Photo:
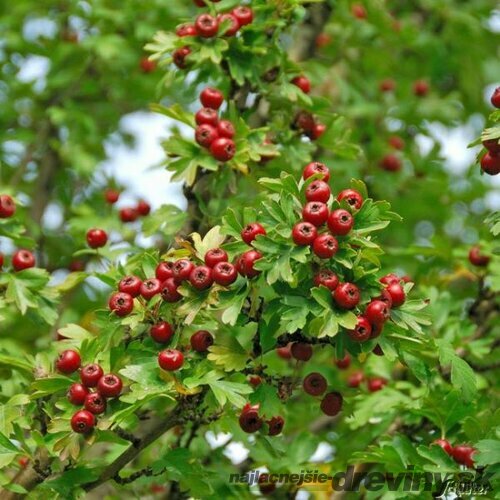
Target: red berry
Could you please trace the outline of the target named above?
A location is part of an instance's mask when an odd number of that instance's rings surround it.
[[[295,85],[299,88],[306,94],[310,93],[311,88],[311,84],[309,79],[303,75],[301,75],[294,77],[291,81],[291,83]]]
[[[235,282],[237,278],[237,271],[234,265],[227,262],[219,262],[213,267],[212,274],[214,281],[218,284],[223,286],[227,286]]]
[[[334,300],[338,306],[344,309],[352,309],[357,306],[360,300],[360,293],[358,287],[351,283],[347,282],[338,285],[335,290],[332,294]]]
[[[429,87],[430,89],[428,82],[424,80],[418,80],[414,83],[413,87],[413,91],[416,96],[421,97],[426,96],[429,91]]]
[[[364,315],[371,325],[384,323],[390,316],[390,309],[384,301],[378,300],[372,300],[367,306],[365,310]]]
[[[214,339],[211,333],[205,330],[199,330],[192,335],[190,339],[190,343],[192,348],[196,351],[200,353],[207,352],[209,347],[213,345]]]
[[[308,222],[318,227],[325,223],[327,221],[329,213],[328,207],[325,203],[312,201],[314,202],[308,202],[303,208],[302,212],[302,216],[305,222]]]
[[[198,290],[204,290],[208,288],[212,285],[213,281],[212,273],[212,269],[207,266],[196,266],[191,272],[189,279],[192,286]]]
[[[173,262],[160,262],[156,268],[155,273],[156,278],[163,282],[164,281],[168,279],[173,277]]]
[[[500,108],[500,87],[497,87],[494,91],[491,97],[491,102],[494,107],[499,108]]]
[[[184,69],[187,65],[186,60],[187,56],[191,53],[191,49],[187,46],[185,46],[175,50],[172,55],[173,61],[176,66],[180,69]]]
[[[80,272],[85,270],[86,263],[82,260],[72,260],[69,265],[68,268],[71,272]]]
[[[308,134],[308,135],[312,141],[313,139],[313,141],[318,139],[323,135],[326,130],[326,125],[318,122],[314,124],[312,129]]]
[[[185,280],[189,279],[191,273],[195,266],[190,260],[186,259],[178,259],[173,265],[173,277],[176,282],[180,283]]]
[[[127,293],[118,292],[111,295],[108,303],[110,310],[114,312],[117,316],[122,317],[126,316],[132,312],[134,303],[131,295]]]
[[[303,388],[306,393],[313,396],[318,396],[322,394],[326,391],[327,387],[327,382],[324,376],[317,372],[313,372],[306,376],[303,381]]]
[[[353,16],[359,19],[364,19],[367,17],[367,13],[365,8],[363,5],[359,4],[353,4],[351,8],[351,12]]]
[[[240,26],[244,26],[252,23],[253,19],[253,12],[251,8],[246,6],[238,6],[231,11],[233,15],[238,21]]]
[[[274,436],[278,435],[282,432],[284,425],[285,422],[282,416],[275,416],[266,422],[269,428],[268,435],[270,436]]]
[[[104,230],[100,229],[91,229],[86,233],[86,238],[88,246],[92,248],[99,248],[104,246],[107,242],[108,238],[107,234]]]
[[[480,163],[482,171],[489,175],[496,175],[500,173],[500,155],[493,154],[489,151],[482,156]]]
[[[349,354],[350,353],[346,353],[344,357],[335,361],[336,366],[340,369],[346,369],[350,366],[351,362],[351,358]]]
[[[86,410],[80,410],[73,415],[71,419],[71,426],[74,432],[86,434],[92,431],[94,427],[96,422],[95,418],[93,414]]]
[[[349,334],[350,339],[356,342],[363,342],[369,340],[370,338],[372,328],[369,321],[363,316],[358,316],[356,325],[354,329],[348,331],[348,336]]]
[[[251,245],[258,235],[267,235],[266,231],[262,225],[256,222],[245,225],[240,234],[242,239],[246,244]]]
[[[119,396],[122,390],[123,385],[121,379],[117,375],[110,373],[102,376],[99,380],[97,386],[97,390],[100,394],[106,398],[110,398]]]
[[[251,375],[248,380],[250,384],[254,387],[255,387],[259,386],[262,382],[262,378],[260,376],[256,375]]]
[[[162,285],[161,281],[156,278],[151,278],[146,280],[141,284],[140,291],[141,296],[146,300],[150,300],[152,298],[156,295],[161,293]]]
[[[217,264],[223,262],[228,262],[228,255],[223,249],[219,248],[215,248],[207,251],[204,257],[204,261],[206,265],[212,268]]]
[[[322,285],[326,287],[332,291],[338,286],[339,280],[336,274],[332,271],[328,269],[322,269],[315,275],[314,280],[315,286],[319,286]]]
[[[196,30],[198,35],[205,38],[213,37],[217,34],[219,26],[218,20],[212,16],[208,14],[201,14],[196,18],[195,25]]]
[[[197,35],[196,27],[192,24],[182,24],[176,28],[176,35],[180,37],[195,36]]]
[[[326,395],[321,402],[320,407],[323,413],[329,416],[336,416],[342,409],[343,402],[343,398],[341,394],[337,392],[331,392]]]
[[[338,249],[338,243],[336,239],[330,234],[325,233],[320,235],[314,240],[313,245],[313,253],[320,258],[324,259],[328,259],[332,257],[337,253]]]
[[[482,143],[485,148],[491,153],[494,155],[499,155],[500,153],[500,141],[499,137],[494,139],[484,140]]]
[[[106,399],[102,395],[97,392],[95,392],[87,395],[85,399],[84,404],[85,409],[95,415],[101,414],[105,412],[106,408]]]
[[[61,373],[66,374],[72,374],[80,368],[81,363],[81,359],[79,353],[73,350],[64,350],[58,357],[55,364],[56,369]]]
[[[345,189],[338,194],[337,199],[340,203],[343,200],[345,200],[351,208],[358,210],[360,209],[363,203],[363,198],[359,192],[355,190],[351,189]]]
[[[347,380],[347,385],[352,388],[356,388],[360,386],[360,385],[364,379],[364,373],[360,371],[356,371],[349,375],[348,379]]]
[[[4,263],[4,256],[1,252],[0,254],[0,269],[1,269]]]
[[[385,92],[389,92],[395,90],[396,86],[396,82],[394,80],[390,79],[385,79],[380,82],[379,87],[380,91]]]
[[[390,295],[392,300],[392,307],[398,307],[402,305],[405,301],[406,297],[405,292],[402,286],[398,283],[393,283],[388,285],[386,289]]]
[[[284,359],[291,359],[292,357],[291,349],[292,343],[288,343],[286,346],[279,347],[275,350],[280,358]]]
[[[305,196],[308,201],[314,201],[326,203],[329,200],[331,192],[330,188],[326,182],[321,180],[315,180],[309,184],[305,191]]]
[[[210,108],[216,110],[218,110],[224,101],[224,97],[221,91],[215,88],[207,87],[200,94],[200,100],[202,104],[205,108]]]
[[[131,222],[135,222],[137,219],[139,215],[135,207],[125,207],[119,210],[119,216],[121,221],[125,223]]]
[[[178,301],[182,299],[182,295],[178,291],[178,284],[173,277],[164,281],[161,286],[161,291],[162,299],[166,302],[172,303]]]
[[[312,224],[308,222],[299,222],[293,227],[292,234],[293,241],[298,245],[304,246],[312,244],[317,237],[317,231],[316,227]]]
[[[247,404],[243,409],[240,415],[239,419],[239,423],[240,427],[244,432],[249,433],[253,433],[258,431],[262,426],[263,422],[261,416],[260,418],[258,412],[259,406],[257,405],[251,406]]]
[[[231,139],[234,137],[235,133],[235,129],[232,123],[228,120],[220,120],[217,126],[217,131],[219,136]]]
[[[480,247],[476,245],[476,246],[471,247],[471,248],[468,255],[469,256],[469,260],[474,266],[483,267],[487,266],[490,260],[490,257],[481,253],[481,251]]]
[[[351,230],[354,224],[354,219],[352,215],[347,211],[343,209],[336,209],[330,213],[327,223],[330,230],[334,235],[347,235]]]
[[[20,458],[19,457],[18,464],[19,464],[21,468],[26,468],[29,462],[29,458],[25,456],[24,456]]]
[[[154,71],[155,70],[157,65],[156,62],[146,57],[140,59],[139,66],[143,73],[150,73]]]
[[[325,182],[328,182],[330,178],[330,172],[328,168],[325,164],[318,162],[311,162],[304,168],[302,176],[304,180],[314,175],[319,174],[322,176],[319,178]]]
[[[150,214],[151,208],[150,204],[148,203],[144,200],[139,200],[135,209],[137,213],[141,216],[146,216]]]
[[[114,189],[109,188],[104,192],[104,196],[107,203],[112,204],[116,203],[118,201],[120,194],[120,192]]]
[[[252,278],[260,274],[260,271],[255,269],[254,266],[255,262],[261,258],[262,258],[262,254],[255,250],[249,250],[241,255],[240,260],[239,258],[240,272],[241,274],[249,278]]]
[[[377,297],[373,300],[378,300],[384,302],[387,306],[390,309],[392,306],[392,297],[386,289],[382,290],[380,296]]]
[[[306,362],[311,359],[313,352],[312,345],[300,342],[294,342],[291,346],[291,353],[293,357],[297,360]]]
[[[168,343],[174,334],[174,330],[171,324],[165,321],[161,321],[151,326],[150,331],[151,338],[155,341],[159,343]]]
[[[118,289],[120,292],[129,294],[133,297],[137,297],[140,293],[142,283],[141,279],[136,276],[126,276],[119,282]]]
[[[401,161],[396,155],[392,154],[388,154],[383,157],[379,163],[379,166],[384,170],[393,172],[398,171],[402,168],[402,163]]]
[[[0,218],[9,218],[13,216],[16,210],[16,205],[14,201],[11,196],[7,195],[0,195]]]
[[[215,128],[216,128],[219,120],[217,111],[211,108],[205,108],[200,109],[195,115],[195,120],[198,126],[205,125],[210,125]]]
[[[369,392],[376,392],[382,389],[387,384],[387,380],[381,377],[376,377],[368,379],[367,384],[367,385]]]
[[[312,133],[315,125],[314,116],[310,113],[305,111],[301,111],[296,114],[294,121],[294,127],[306,133]]]
[[[12,257],[12,265],[15,271],[20,271],[31,268],[35,267],[35,258],[32,252],[22,249],[15,252]]]
[[[175,371],[181,368],[183,364],[184,360],[183,354],[179,351],[175,349],[166,349],[168,350],[161,351],[158,356],[158,362],[160,367],[164,370],[171,371]]]
[[[459,445],[452,448],[452,455],[455,461],[460,464],[464,465],[470,468],[474,467],[474,461],[472,457],[476,450],[476,449],[470,446],[464,445]]]
[[[228,23],[228,27],[224,30],[223,34],[227,36],[233,36],[239,31],[240,25],[238,19],[231,13],[226,13],[218,16],[218,20],[221,25]]]
[[[405,142],[404,141],[401,137],[397,136],[390,136],[388,140],[390,146],[398,150],[403,150],[405,146]]]
[[[96,387],[99,380],[104,374],[103,370],[99,365],[94,363],[95,364],[89,364],[83,367],[80,372],[80,377],[81,381],[85,386],[90,388],[92,387]]]
[[[387,285],[394,283],[399,284],[401,280],[399,276],[398,276],[393,273],[390,273],[386,275],[379,279],[380,283]]]
[[[453,452],[453,448],[449,442],[445,439],[437,439],[430,444],[435,445],[437,445],[441,447],[447,454],[451,456]]]
[[[331,36],[328,34],[323,32],[319,34],[318,35],[315,40],[315,44],[317,48],[321,48],[325,47],[330,44],[332,40]]]
[[[376,324],[371,324],[372,328],[370,339],[373,339],[379,337],[383,331],[384,324],[382,323],[374,323]],[[383,356],[384,354],[381,349],[379,345],[378,345],[371,351],[376,355]]]
[[[213,141],[210,147],[210,151],[213,157],[219,161],[224,162],[231,160],[235,156],[236,150],[235,143],[230,139],[226,137],[220,137]]]
[[[79,405],[83,405],[86,397],[89,393],[88,389],[83,384],[77,383],[73,383],[70,387],[67,394],[67,398],[71,404],[79,406]]]

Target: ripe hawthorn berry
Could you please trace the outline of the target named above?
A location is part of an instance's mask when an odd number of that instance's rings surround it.
[[[209,148],[213,141],[219,137],[219,135],[216,127],[212,125],[208,124],[203,124],[196,127],[195,132],[195,139],[198,144],[203,147]]]
[[[212,335],[209,331],[205,330],[200,330],[191,335],[190,342],[192,349],[200,353],[207,352],[209,347],[213,345],[214,339]]]
[[[191,50],[188,46],[184,46],[175,50],[172,54],[173,61],[176,66],[180,69],[183,69],[187,67],[187,63],[186,61],[187,55],[188,57],[191,52]]]
[[[226,13],[218,16],[218,21],[221,26],[224,23],[228,23],[228,27],[224,29],[223,35],[228,36],[233,36],[239,31],[240,25],[238,19],[231,13]]]
[[[251,375],[248,380],[250,384],[254,387],[255,387],[259,386],[262,382],[262,378],[260,376],[256,375]]]
[[[202,37],[207,38],[213,37],[217,34],[219,26],[218,20],[209,14],[201,14],[196,18],[195,23],[195,27],[198,35]]]
[[[262,426],[263,422],[262,418],[258,414],[259,409],[259,405],[252,405],[247,404],[243,409],[239,417],[239,423],[240,427],[244,432],[249,433],[254,433],[258,431]]]
[[[400,283],[392,283],[385,288],[390,295],[392,300],[392,307],[398,307],[405,303],[406,295],[404,290]]]
[[[387,171],[395,172],[401,170],[402,166],[402,163],[400,159],[396,155],[392,154],[387,154],[379,161],[379,166],[383,169]]]
[[[216,110],[211,108],[204,107],[197,111],[195,115],[195,120],[197,125],[202,125],[207,124],[216,127],[219,120],[218,114]]]
[[[356,372],[351,373],[348,378],[347,381],[347,385],[352,388],[358,388],[364,380],[364,376],[363,372],[359,371],[354,371]]]
[[[130,275],[132,276],[127,276],[123,278],[119,281],[118,290],[123,293],[126,293],[130,295],[135,298],[139,295],[141,290],[142,280],[136,276]]]
[[[303,381],[303,388],[306,393],[313,396],[318,396],[322,394],[326,391],[327,387],[327,382],[324,376],[317,372],[313,372],[306,376]]]
[[[192,286],[198,290],[204,290],[210,287],[213,283],[212,270],[209,266],[195,266],[190,274],[189,280]]]
[[[145,57],[140,59],[139,66],[143,73],[149,73],[153,72],[156,68],[156,66],[157,66],[155,61],[151,60],[147,57]]]
[[[237,278],[237,272],[236,267],[232,264],[228,262],[219,262],[213,267],[212,274],[214,281],[218,284],[223,286],[227,286],[235,282]]]
[[[132,312],[134,304],[133,299],[131,295],[127,293],[119,292],[112,294],[109,300],[108,305],[111,311],[113,311],[117,316],[122,317],[126,316]]]
[[[292,84],[296,86],[306,94],[310,94],[309,93],[311,89],[311,83],[309,79],[303,75],[299,75],[299,76],[294,77],[291,81]]]
[[[326,287],[332,291],[338,286],[339,280],[336,274],[332,271],[328,269],[322,269],[314,276],[314,283],[316,287],[322,285]]]
[[[381,283],[387,285],[394,283],[395,283],[399,284],[401,280],[400,277],[393,273],[390,273],[380,278],[379,281]]]
[[[292,358],[291,348],[292,344],[293,343],[289,343],[285,346],[284,346],[276,348],[276,352],[278,356],[282,358],[287,360]]]
[[[318,236],[313,242],[313,253],[320,258],[324,259],[328,259],[332,257],[337,253],[338,249],[338,243],[336,239],[330,234],[326,233]]]
[[[109,373],[102,376],[99,380],[97,386],[97,390],[100,394],[106,398],[111,398],[119,396],[122,390],[123,384],[121,378],[113,373]]]
[[[429,91],[430,87],[428,82],[424,80],[418,80],[414,82],[413,89],[414,94],[419,97],[423,97],[427,95]]]
[[[379,324],[383,323],[389,319],[390,315],[390,309],[384,301],[378,300],[372,300],[367,306],[365,310],[364,315],[368,321],[372,324]]]
[[[1,269],[4,263],[4,256],[1,252],[0,254],[0,269]]]
[[[385,79],[380,82],[379,87],[380,91],[383,92],[390,92],[396,89],[396,83],[394,80],[390,79]]]
[[[305,362],[310,360],[312,356],[313,352],[312,345],[301,342],[294,342],[291,346],[291,353],[294,358],[299,361],[303,361]]]
[[[215,248],[206,252],[204,257],[204,261],[206,265],[212,268],[217,264],[223,262],[228,262],[228,255],[223,249],[219,248]]]
[[[160,262],[157,266],[155,271],[155,275],[159,280],[163,282],[169,278],[173,278],[173,262]]]
[[[274,436],[278,435],[282,432],[285,422],[282,416],[275,416],[265,422],[267,423],[269,429],[268,431],[268,435],[270,436]]]
[[[311,162],[304,168],[302,176],[304,180],[305,180],[314,175],[319,174],[321,175],[320,179],[327,183],[330,178],[330,172],[327,166],[320,162]]]
[[[298,129],[306,133],[311,133],[315,125],[314,118],[312,114],[306,111],[299,111],[295,116],[293,124],[294,128]]]
[[[247,6],[238,6],[231,11],[233,15],[238,21],[240,26],[244,26],[250,24],[253,20],[253,12],[251,8]]]
[[[176,35],[180,37],[196,36],[197,34],[196,27],[192,24],[181,24],[183,25],[179,25],[176,29]]]
[[[240,234],[242,239],[246,244],[251,245],[258,235],[267,235],[266,231],[262,225],[256,222],[252,223],[248,223],[242,230]]]
[[[390,137],[389,136],[388,142],[391,147],[398,150],[403,150],[405,146],[405,141],[400,137],[395,135]]]
[[[143,298],[148,301],[156,295],[161,293],[162,285],[161,281],[156,278],[151,278],[142,282],[140,289],[140,293]]]
[[[323,135],[326,130],[326,126],[322,123],[316,122],[313,126],[311,131],[307,132],[307,134],[312,141],[313,139],[313,141],[318,139]]]
[[[351,230],[354,224],[354,219],[352,215],[346,210],[342,209],[336,209],[330,213],[327,223],[328,227],[333,235],[339,235],[343,236],[348,234]]]
[[[489,175],[496,175],[500,173],[500,154],[493,154],[490,150],[483,155],[480,161],[482,171]]]
[[[100,379],[104,374],[103,369],[97,364],[93,363],[84,366],[80,371],[80,379],[83,385],[89,388],[96,387]]]
[[[106,408],[106,400],[99,392],[94,392],[87,395],[85,399],[84,404],[85,409],[95,415],[101,414],[105,412]]]
[[[466,445],[459,445],[452,448],[452,455],[455,461],[460,464],[470,468],[474,468],[474,461],[472,457],[476,451],[476,449],[470,446]]]
[[[214,140],[210,146],[210,151],[213,157],[219,161],[224,162],[231,160],[235,156],[236,150],[235,143],[230,139],[226,137],[220,137]]]
[[[173,270],[173,277],[176,282],[180,283],[185,280],[189,279],[191,273],[195,266],[189,259],[178,259],[173,265],[172,272]]]
[[[330,188],[326,182],[321,180],[315,180],[309,184],[305,191],[305,196],[308,201],[316,201],[325,203],[329,200],[331,192]]]
[[[231,139],[233,138],[236,132],[234,127],[232,123],[228,120],[220,120],[217,126],[217,131],[219,136]]]
[[[348,282],[346,282],[338,285],[332,294],[334,300],[336,304],[340,307],[344,309],[352,309],[357,306],[360,300],[360,294],[359,290],[357,286]]]
[[[363,342],[369,340],[371,335],[372,328],[370,322],[366,318],[362,316],[358,316],[356,325],[354,329],[348,330],[348,334],[351,340],[358,342]]]
[[[144,200],[140,199],[142,200],[139,200],[135,208],[136,212],[141,216],[148,216],[151,211],[151,207],[149,203]]]
[[[134,222],[136,221],[139,215],[135,207],[125,207],[119,210],[119,216],[121,221],[125,223]]]
[[[453,449],[452,445],[445,439],[440,438],[442,439],[437,439],[432,442],[431,444],[440,446],[447,454],[451,456],[452,455]]]
[[[378,323],[374,324],[371,324],[372,329],[370,337],[370,339],[373,339],[379,337],[383,331],[384,325],[383,323]],[[383,356],[383,353],[379,345],[376,345],[372,352],[376,355],[381,356]]]
[[[367,15],[367,13],[365,7],[361,4],[356,4],[358,3],[351,5],[351,11],[352,15],[358,19],[366,19]]]
[[[162,299],[166,302],[171,303],[176,302],[182,299],[182,295],[178,291],[178,284],[173,277],[164,281],[161,286],[161,293]]]
[[[302,212],[302,216],[305,222],[308,222],[318,227],[322,225],[326,222],[328,218],[329,212],[328,208],[326,204],[321,202],[308,202],[303,208]]]
[[[493,155],[495,156],[500,154],[500,138],[498,138],[494,139],[484,140],[482,143],[485,148]]]
[[[66,374],[72,374],[80,368],[81,364],[81,359],[79,353],[73,350],[66,350],[59,354],[55,364],[56,369],[61,373]]]
[[[321,407],[322,412],[328,416],[335,416],[342,410],[343,402],[343,398],[341,394],[337,392],[331,392],[326,395],[321,402],[320,409]]]
[[[308,222],[299,222],[293,227],[292,232],[292,237],[295,244],[302,246],[306,246],[312,244],[317,236],[317,231],[316,227],[312,224]]]
[[[165,321],[161,321],[151,326],[150,331],[150,335],[152,339],[156,342],[161,343],[168,343],[174,334],[174,330],[171,324]]]
[[[351,363],[351,355],[350,357],[349,353],[346,353],[344,357],[335,361],[336,366],[340,369],[348,369]]]
[[[374,377],[367,380],[367,385],[369,392],[376,392],[383,389],[383,387],[387,384],[387,380],[381,377]]]
[[[351,189],[346,189],[342,191],[337,195],[337,199],[340,203],[342,200],[346,200],[346,201],[350,207],[356,210],[360,209],[363,203],[363,198],[359,192],[355,190]]]
[[[35,267],[35,258],[32,252],[22,249],[15,252],[12,257],[12,265],[15,271],[20,271],[31,268]]]
[[[107,242],[108,238],[107,234],[104,230],[95,228],[87,231],[86,238],[88,246],[92,248],[99,248],[105,246]]]
[[[80,410],[73,415],[71,419],[71,426],[74,432],[84,434],[90,433],[95,426],[96,421],[93,414],[87,410]]]
[[[200,100],[203,106],[203,107],[218,110],[224,101],[224,97],[221,91],[217,89],[210,87],[206,87],[208,88],[203,89],[200,95]]]
[[[468,256],[470,263],[474,265],[474,266],[483,267],[487,266],[490,261],[490,257],[481,253],[481,251],[480,247],[476,245],[476,246],[471,247]]]
[[[325,47],[330,44],[332,39],[330,35],[326,33],[322,32],[323,33],[318,34],[315,40],[315,44],[317,48],[321,48]]]
[[[78,383],[73,383],[70,387],[67,393],[67,399],[71,404],[79,406],[84,404],[86,396],[89,394],[89,389],[82,384]]]
[[[252,278],[260,274],[260,271],[254,268],[255,262],[261,258],[262,258],[262,254],[256,250],[249,250],[241,255],[239,259],[239,270],[242,275],[248,278]]]
[[[168,350],[161,351],[158,356],[158,361],[159,365],[163,370],[170,371],[175,371],[181,368],[183,364],[184,360],[184,356],[179,350],[173,349],[166,349]]]
[[[491,102],[494,107],[499,108],[500,108],[500,87],[497,87],[494,91],[491,97]]]
[[[271,481],[265,474],[261,475],[263,474],[259,475],[258,484],[260,493],[265,496],[270,496],[276,489],[276,482]]]
[[[4,194],[5,195],[0,195],[0,218],[9,218],[13,216],[16,210],[16,205],[12,197],[8,195]]]

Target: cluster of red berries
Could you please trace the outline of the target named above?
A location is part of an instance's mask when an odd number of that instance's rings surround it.
[[[83,406],[85,409],[75,412],[71,419],[71,426],[74,432],[85,434],[90,433],[96,425],[96,415],[104,414],[107,404],[107,399],[118,397],[122,390],[123,385],[120,377],[112,373],[104,374],[103,369],[97,364],[89,364],[81,367],[81,359],[79,353],[73,350],[65,350],[59,356],[55,364],[56,370],[65,375],[70,375],[78,371],[81,382],[76,382],[71,385],[67,393],[67,397],[70,403],[76,406]]]
[[[317,372],[312,372],[303,379],[303,388],[306,393],[312,396],[321,396],[326,392],[328,385],[326,378],[321,374]],[[335,390],[326,394],[322,399],[320,404],[320,408],[323,413],[329,416],[336,416],[342,410],[343,402],[343,398],[341,394]],[[293,354],[294,345],[292,345],[292,352]]]
[[[220,90],[214,88],[206,87],[200,94],[200,100],[203,106],[195,115],[195,119],[197,126],[195,130],[195,140],[201,146],[208,149],[213,157],[219,161],[224,162],[228,161],[233,158],[236,152],[236,148],[233,139],[236,130],[230,120],[219,120],[218,111],[224,100],[224,96]]]
[[[151,208],[150,204],[144,200],[140,199],[135,206],[129,207],[125,207],[119,210],[119,217],[122,222],[132,222],[136,221],[138,217],[143,216],[149,215]],[[105,201],[111,205],[115,204],[118,200],[120,196],[120,192],[118,190],[111,188],[105,189],[104,195]]]
[[[215,17],[207,13],[199,15],[196,19],[194,24],[184,24],[177,27],[176,32],[177,36],[184,37],[197,36],[203,38],[211,38],[217,36],[221,25],[226,26],[222,36],[234,36],[243,27],[253,22],[253,12],[251,8],[247,6],[239,6],[228,12],[219,14]],[[175,50],[172,55],[173,61],[178,68],[183,69],[187,67],[187,63],[186,59],[191,52],[190,47],[186,45]],[[205,6],[204,0],[195,0],[196,4],[201,7]]]
[[[420,97],[424,97],[429,93],[430,87],[429,83],[426,80],[420,79],[413,82],[413,92],[415,96]],[[396,88],[396,83],[392,78],[388,78],[383,80],[379,84],[379,90],[385,93],[389,92],[393,92]]]
[[[438,445],[450,456],[459,464],[464,465],[467,467],[472,468],[474,465],[473,454],[478,450],[468,445],[458,445],[453,447],[448,440],[444,439],[436,439],[432,444]]]
[[[252,405],[248,402],[243,408],[239,417],[239,424],[242,430],[247,433],[254,433],[260,430],[265,421],[268,427],[268,436],[274,436],[278,435],[282,432],[285,422],[282,416],[275,416],[267,420],[259,415],[260,404]]]
[[[350,373],[347,379],[347,385],[351,388],[357,388],[365,381],[369,392],[376,392],[382,389],[388,382],[384,377],[365,377],[365,374],[361,370],[357,370],[351,373]],[[349,354],[345,354],[344,358],[338,359],[334,362],[339,369],[344,370],[348,369],[351,363],[351,358]],[[373,351],[377,355],[380,351],[375,348]]]
[[[480,247],[476,245],[471,247],[469,251],[468,257],[471,264],[478,267],[485,267],[489,264],[490,260],[490,256],[482,254]]]
[[[482,171],[489,175],[498,175],[500,172],[500,137],[483,141],[483,145],[487,151],[482,157],[480,163]],[[496,108],[500,108],[500,87],[497,87],[491,97],[491,103]]]

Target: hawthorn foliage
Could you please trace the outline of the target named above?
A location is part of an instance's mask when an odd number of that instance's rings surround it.
[[[473,468],[493,474],[491,482],[498,487],[499,442],[497,401],[500,268],[496,238],[500,232],[495,177],[481,174],[481,159],[498,146],[500,112],[491,107],[499,35],[492,29],[490,1],[349,2],[286,0],[255,0],[242,6],[232,0],[196,5],[187,1],[99,2],[21,2],[1,8],[1,60],[0,337],[1,394],[0,455],[2,498],[98,495],[124,499],[163,492],[173,498],[249,498],[273,489],[228,484],[229,475],[259,468],[281,474],[314,468],[332,474],[349,466],[396,474],[413,465],[415,472],[458,472]],[[99,169],[110,137],[133,141],[119,126],[123,115],[146,108],[169,117],[172,125],[164,142],[166,171],[183,186],[187,209],[165,203],[151,211],[146,199],[131,208],[116,203],[122,188]],[[460,170],[444,163],[436,132],[462,126],[474,128],[477,158]],[[35,61],[47,67],[44,76],[30,81],[22,71]],[[206,254],[216,249],[230,277],[222,278]],[[228,458],[233,443],[242,443],[249,453],[245,461]],[[297,493],[292,485],[278,485],[271,495],[286,498]],[[384,321],[374,321],[377,299],[385,299]],[[326,215],[312,216],[303,206],[316,202]],[[330,445],[330,456],[313,459],[318,446]],[[345,305],[353,284],[361,295]],[[238,9],[239,29],[231,16],[215,17]],[[315,172],[310,163],[319,161],[329,169]],[[454,155],[463,156],[468,144],[462,142]],[[355,202],[340,193],[355,190]],[[214,445],[211,435],[227,436]]]

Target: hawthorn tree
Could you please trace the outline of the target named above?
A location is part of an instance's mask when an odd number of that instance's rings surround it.
[[[446,473],[477,471],[499,487],[498,379],[500,261],[495,240],[499,233],[498,195],[492,190],[499,170],[500,98],[494,80],[499,45],[490,1],[347,2],[287,0],[224,1],[98,2],[22,2],[2,8],[0,251],[1,386],[0,451],[2,498],[93,497],[129,498],[154,494],[177,498],[250,498],[258,494],[287,498],[316,487],[340,497],[333,485],[276,483],[263,476],[260,485],[231,484],[230,475],[256,470],[280,474],[316,470],[332,475],[353,464],[356,471],[395,474],[408,471]],[[147,199],[116,209],[122,188],[98,169],[111,133],[131,142],[118,125],[125,114],[148,107],[175,122],[164,142],[165,165],[173,180],[181,182],[188,207],[184,210],[167,202],[152,211]],[[474,129],[477,158],[464,170],[445,164],[437,134],[453,127]],[[35,82],[25,78],[21,71],[35,61],[47,69]],[[385,482],[381,490],[391,498],[409,496],[402,485],[391,492]],[[247,450],[238,460],[230,452],[237,442]],[[454,154],[463,155],[468,145],[464,142]]]

